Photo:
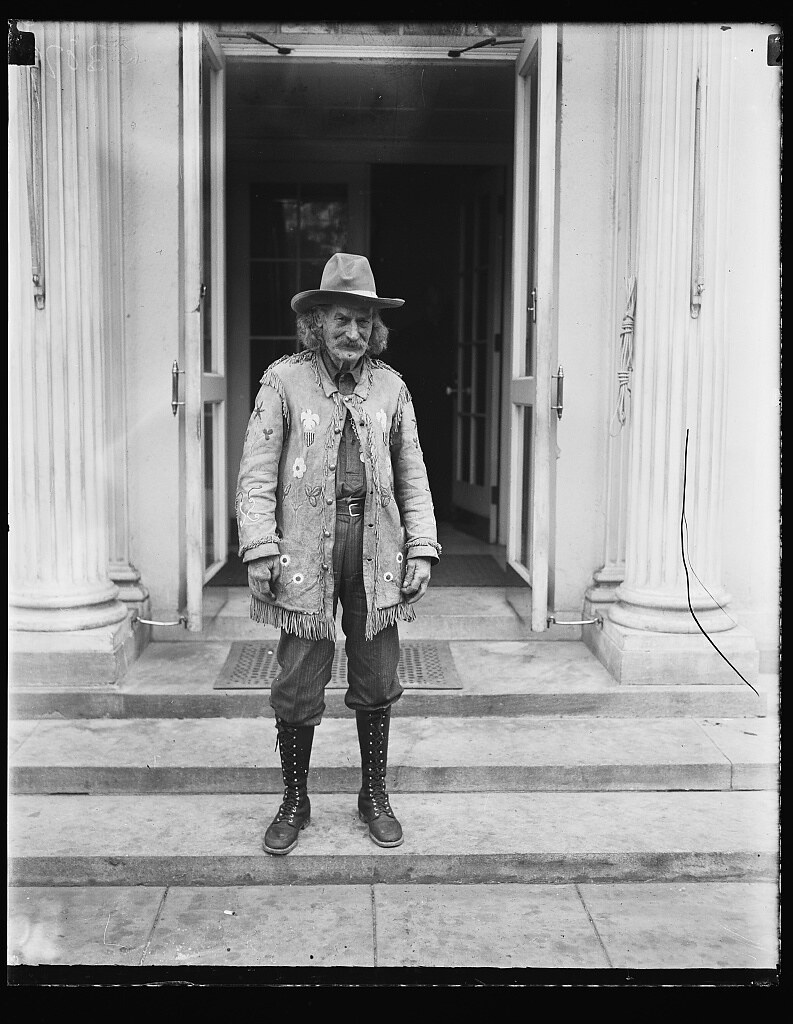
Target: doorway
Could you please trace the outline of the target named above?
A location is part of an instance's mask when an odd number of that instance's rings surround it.
[[[289,300],[294,291],[317,285],[323,263],[335,251],[358,251],[368,254],[380,293],[404,297],[406,305],[386,319],[392,337],[384,358],[403,374],[413,396],[438,519],[487,543],[497,542],[501,364],[493,359],[500,338],[505,237],[497,225],[509,179],[513,149],[514,87],[511,65],[489,67],[413,62],[407,65],[377,63],[303,64],[230,60],[227,65],[227,236],[229,316],[228,351],[229,374],[228,493],[233,496],[244,431],[261,374],[273,359],[295,349],[289,325]],[[236,548],[236,527],[230,502],[230,559]]]
[[[295,350],[294,321],[288,302],[297,290],[318,286],[325,259],[334,251],[358,251],[368,254],[379,293],[406,299],[403,308],[382,314],[390,330],[389,346],[382,358],[403,375],[412,394],[437,517],[457,546],[466,545],[462,533],[488,545],[496,542],[500,396],[500,347],[502,295],[504,167],[460,166],[397,163],[325,165],[313,162],[233,168],[229,191],[229,283],[231,291],[228,355],[230,390],[237,398],[230,409],[229,493],[233,495],[241,442],[263,371],[275,359]],[[232,506],[229,510],[230,534],[229,567],[211,580],[214,586],[245,582],[236,558],[236,527]],[[478,556],[488,549],[477,543],[470,548]]]
[[[561,52],[556,24],[525,25],[516,49],[451,63],[461,52],[418,39],[409,46],[347,44],[334,40],[287,61],[265,58],[247,43],[223,42],[226,63],[219,71],[225,103],[217,104],[226,141],[223,168],[228,170],[227,286],[231,313],[224,348],[245,367],[241,387],[234,386],[230,367],[228,408],[249,415],[251,382],[250,335],[250,217],[235,221],[235,178],[250,195],[250,184],[279,167],[313,168],[322,178],[352,161],[365,172],[363,184],[347,188],[347,203],[372,208],[371,173],[391,165],[441,167],[450,183],[461,168],[500,168],[506,178],[504,197],[502,245],[480,247],[483,223],[495,221],[490,194],[487,216],[481,207],[459,217],[457,250],[455,378],[444,387],[445,398],[454,395],[451,513],[490,510],[487,548],[531,590],[531,631],[546,630],[552,574],[549,560],[553,499],[551,375],[556,345],[556,226],[558,83]],[[186,515],[187,590],[188,629],[200,630],[201,591],[194,585],[204,546],[193,515]],[[185,123],[200,118],[201,92],[193,46],[184,91]],[[230,426],[227,449],[229,472],[235,473],[244,432]],[[200,146],[188,147],[185,134],[185,161],[191,177],[201,181]],[[185,382],[202,373],[201,352],[191,347]],[[338,241],[336,251],[371,251],[372,238],[367,226],[363,245]],[[193,201],[183,211],[194,236],[201,219],[201,207]],[[279,286],[271,295],[283,309],[296,286]],[[460,205],[457,188],[440,203]],[[235,333],[246,337],[244,353],[235,343]],[[322,263],[331,253],[315,251],[311,257]],[[501,269],[492,255],[507,249]],[[295,346],[287,335],[275,336],[283,345]],[[503,298],[503,334],[497,330]],[[350,217],[348,223],[362,225],[366,218]],[[443,444],[443,415],[437,433]],[[381,279],[382,291],[396,291]],[[233,546],[226,561],[237,557]]]
[[[503,189],[504,169],[393,164],[374,167],[371,173],[371,256],[376,280],[406,300],[403,309],[388,319],[392,337],[385,358],[404,376],[413,397],[437,518],[490,543],[495,541],[495,515],[490,533],[491,483],[497,473],[498,399],[498,366],[494,366],[493,352],[500,329],[502,278],[491,277],[494,254],[504,243],[494,216]],[[487,491],[484,507],[472,500],[471,491]]]

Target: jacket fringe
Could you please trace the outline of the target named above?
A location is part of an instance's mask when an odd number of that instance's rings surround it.
[[[383,369],[388,370],[398,377],[402,378],[403,375],[390,364],[376,357],[371,357],[370,360],[372,367],[379,369]]]
[[[392,442],[395,435],[399,430],[401,425],[401,421],[405,405],[413,400],[406,386],[403,385],[398,396],[396,410],[393,417],[390,438]]]
[[[268,368],[260,380],[260,384],[271,387],[277,392],[280,398],[282,407],[282,414],[288,431],[290,424],[290,415],[283,382],[278,374],[271,372],[271,368]]]
[[[383,629],[396,623],[399,618],[405,621],[415,621],[416,613],[412,605],[401,603],[386,608],[380,609],[375,608],[371,609],[367,617],[365,635],[365,640],[370,640]]]
[[[301,638],[311,640],[328,639],[335,642],[336,638],[335,622],[327,620],[324,616],[281,607],[271,602],[261,600],[252,595],[250,606],[250,618],[259,623],[273,625]]]

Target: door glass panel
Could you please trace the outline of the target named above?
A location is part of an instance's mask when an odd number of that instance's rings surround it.
[[[469,199],[464,202],[463,211],[463,266],[465,274],[470,274],[473,265],[475,238],[474,226],[475,224],[475,200]]]
[[[463,291],[462,330],[467,338],[473,328],[473,289],[469,274],[464,274],[461,286]]]
[[[249,304],[250,384],[253,398],[264,369],[277,358],[295,350],[295,316],[290,306],[291,297],[298,291],[319,288],[324,265],[333,253],[347,250],[350,216],[348,186],[343,183],[308,183],[299,182],[253,183],[250,187],[250,233],[249,266],[250,296]]]
[[[250,267],[250,331],[253,336],[275,336],[294,335],[294,314],[290,308],[289,301],[294,290],[294,266],[286,262],[252,261]]]
[[[488,336],[488,295],[489,277],[488,270],[486,267],[480,269],[477,273],[475,279],[475,283],[477,302],[475,339],[478,341],[486,340]]]
[[[477,247],[478,260],[477,261],[480,267],[489,264],[490,224],[491,197],[488,195],[483,195],[479,197],[479,217]]]
[[[344,250],[348,231],[348,220],[347,191],[344,185],[312,185],[302,185],[300,192],[300,232],[299,239],[301,259],[315,259],[323,256],[325,262],[330,254]]]
[[[480,416],[476,416],[472,418],[472,425],[474,436],[474,466],[473,483],[480,486],[485,485],[485,456],[486,422],[484,415]]]
[[[461,416],[458,420],[460,439],[460,449],[461,451],[458,478],[464,482],[470,482],[470,465],[471,453],[470,430],[470,418]]]
[[[215,492],[216,484],[214,470],[215,431],[214,414],[215,407],[213,403],[204,403],[204,430],[203,443],[204,465],[204,568],[207,568],[217,560],[218,554],[215,549],[215,513],[216,499]]]
[[[214,96],[212,91],[216,73],[212,70],[207,53],[207,46],[204,42],[201,73],[202,171],[201,203],[202,209],[202,283],[205,288],[201,306],[203,365],[204,372],[214,372],[217,368],[217,360],[213,351],[213,343],[212,290],[210,286],[211,269],[213,265],[212,234],[213,217],[212,212],[213,197],[211,188],[213,153],[213,138],[212,125]]]
[[[474,375],[475,388],[473,396],[473,408],[476,413],[485,414],[487,410],[487,385],[488,381],[487,364],[487,343],[474,345],[475,366]]]
[[[536,253],[534,243],[536,236],[536,206],[539,199],[536,193],[537,167],[537,118],[533,116],[530,118],[529,139],[529,169],[528,173],[529,183],[528,223],[529,229],[527,304],[536,306],[536,300],[532,293],[537,281],[536,268]],[[524,376],[534,376],[535,358],[535,334],[534,323],[531,311],[527,311],[526,327],[525,365]],[[536,97],[537,83],[537,71],[535,66],[528,78],[528,94],[532,97]]]
[[[268,258],[293,259],[297,256],[298,214],[297,185],[275,183],[268,185],[254,184],[251,189],[250,210],[250,253],[253,258]]]
[[[531,505],[529,485],[531,478],[532,424],[533,408],[526,406],[520,408],[522,448],[521,469],[521,474],[520,478],[523,483],[520,499],[521,510],[520,515],[521,528],[520,537],[520,563],[529,567],[531,551]]]
[[[471,404],[472,384],[472,348],[469,344],[461,347],[461,377],[459,387],[459,407],[461,412],[466,412],[470,411]]]
[[[497,198],[503,187],[502,172],[494,169],[470,168],[470,172],[461,177],[458,194],[458,242],[460,249],[457,279],[457,336],[456,421],[459,458],[453,485],[453,504],[475,518],[477,530],[483,530],[494,541],[496,532],[492,498],[493,471],[489,417],[493,415],[493,397],[489,362],[494,349],[498,292],[502,283],[490,261],[495,249],[495,235],[499,225],[495,214]]]

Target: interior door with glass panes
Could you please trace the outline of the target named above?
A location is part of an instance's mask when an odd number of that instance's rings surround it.
[[[324,265],[335,251],[368,252],[368,170],[367,165],[239,162],[229,164],[229,317],[228,369],[230,393],[240,398],[229,407],[228,490],[230,501],[227,514],[235,530],[233,500],[244,435],[264,370],[275,360],[297,350],[295,315],[289,303],[296,292],[319,287]]]
[[[365,251],[360,224],[353,224],[359,217],[358,189],[350,186],[356,175],[345,172],[328,173],[327,169],[303,167],[273,182],[271,174],[261,174],[249,186],[250,237],[249,244],[249,337],[251,398],[255,395],[262,372],[272,361],[296,349],[295,315],[290,306],[291,297],[299,291],[318,288],[326,261],[336,252]]]
[[[537,632],[546,630],[549,602],[549,566],[552,489],[551,452],[556,420],[551,408],[552,359],[556,349],[555,228],[558,28],[551,23],[530,27],[515,67],[515,155],[513,184],[512,315],[510,346],[510,435],[508,563],[531,587],[531,630]]]
[[[454,381],[446,389],[454,398],[453,460],[454,464],[452,503],[457,510],[474,517],[481,527],[484,539],[495,543],[497,533],[498,399],[500,375],[504,175],[502,168],[488,168],[477,172],[461,188],[459,204],[459,247],[457,285],[456,341]]]
[[[185,561],[186,624],[190,631],[202,630],[203,585],[225,564],[228,554],[226,404],[225,200],[224,59],[218,40],[208,28],[197,23],[183,24],[184,252],[183,256],[184,316],[184,475],[186,556]]]

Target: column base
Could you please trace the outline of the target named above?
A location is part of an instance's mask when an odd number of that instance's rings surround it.
[[[118,589],[118,600],[122,601],[130,608],[134,607],[141,617],[147,617],[144,610],[150,593],[141,583],[140,573],[127,563],[111,563],[109,567],[109,576]]]
[[[602,627],[590,626],[583,627],[583,641],[619,683],[626,685],[746,685],[701,633],[663,633],[637,629],[614,623],[605,615]],[[712,639],[722,653],[752,686],[756,686],[759,667],[759,654],[753,635],[740,625],[728,631],[716,634]]]
[[[624,565],[618,566],[603,566],[593,574],[593,583],[585,593],[585,599],[591,606],[599,606],[613,603],[616,599],[616,590],[624,581],[625,570]],[[583,617],[591,617],[589,613]]]
[[[123,621],[112,625],[82,630],[35,632],[10,629],[8,635],[9,657],[9,689],[22,689],[30,687],[56,689],[92,689],[116,685],[125,674],[128,668],[139,656],[146,645],[146,634],[133,628],[131,611]]]

